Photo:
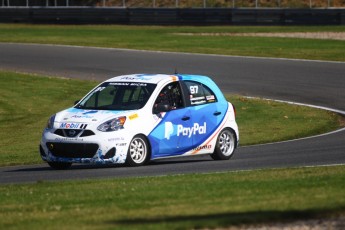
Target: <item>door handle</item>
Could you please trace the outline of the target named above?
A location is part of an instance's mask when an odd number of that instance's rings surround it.
[[[190,119],[190,117],[186,116],[185,116],[181,118],[183,119],[181,120],[186,121]]]
[[[217,112],[219,111],[215,112],[214,111],[213,115],[217,116],[221,114],[221,112]]]

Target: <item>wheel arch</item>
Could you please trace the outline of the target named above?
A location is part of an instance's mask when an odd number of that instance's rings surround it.
[[[231,127],[227,126],[227,127],[222,128],[219,132],[217,136],[215,147],[213,153],[210,154],[213,159],[216,160],[227,160],[231,158],[233,156],[238,144],[238,139],[236,131]],[[220,149],[220,145],[219,147],[220,142],[218,142],[220,139],[223,133],[227,131],[229,131],[232,135],[234,139],[233,142],[233,149],[230,155],[224,155]]]
[[[152,152],[152,148],[150,140],[147,135],[146,135],[142,133],[137,133],[139,134],[134,135],[132,139],[138,136],[140,136],[144,138],[145,138],[146,142],[147,142],[148,146],[147,145],[148,149],[149,158],[151,161]]]
[[[151,151],[152,151],[151,144],[148,137],[144,134],[143,133],[140,133],[136,134],[132,137],[130,142],[129,143],[129,147],[128,145],[127,151],[125,163],[129,166],[138,166],[147,164],[151,159],[152,154]],[[137,138],[138,138],[142,139],[145,143],[146,147],[146,158],[143,162],[138,164],[134,163],[132,158],[129,155],[129,153],[131,146],[132,141]]]

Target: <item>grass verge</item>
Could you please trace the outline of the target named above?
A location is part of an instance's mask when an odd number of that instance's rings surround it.
[[[310,32],[345,32],[345,27],[341,26],[293,26],[289,27],[269,26],[242,27],[238,26],[189,27],[185,26],[180,27],[142,26],[89,25],[80,25],[76,26],[72,25],[37,25],[15,24],[0,24],[0,42],[12,42],[54,44],[106,47],[153,50],[198,53],[249,56],[288,58],[307,59],[341,61],[345,61],[345,41],[313,39],[260,37],[212,36],[203,36],[199,35],[189,36],[183,36],[178,34],[183,33],[188,33],[197,34],[204,33],[208,34],[217,33],[243,33]]]
[[[72,229],[195,229],[237,226],[243,224],[250,224],[267,223],[283,220],[287,222],[295,220],[313,218],[317,219],[337,214],[344,214],[345,208],[345,166],[290,169],[277,169],[211,174],[183,175],[156,177],[56,182],[38,182],[34,184],[20,185],[5,185],[0,187],[0,229],[59,229],[63,228]]]
[[[79,99],[95,86],[97,82],[45,77],[26,74],[22,74],[7,72],[0,72],[0,81],[3,87],[0,88],[0,166],[24,164],[33,164],[42,162],[39,156],[38,147],[41,133],[45,126],[48,118],[53,114],[59,111],[72,106],[74,101]],[[237,108],[237,120],[240,131],[241,145],[257,144],[291,139],[323,133],[339,128],[342,124],[343,118],[337,114],[321,110],[306,107],[287,105],[287,104],[268,101],[249,99],[238,96],[229,96],[228,100],[232,102]]]

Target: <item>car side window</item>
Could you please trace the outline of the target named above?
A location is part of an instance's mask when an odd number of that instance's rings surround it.
[[[164,87],[161,91],[156,99],[154,106],[155,107],[159,104],[165,104],[169,105],[169,110],[179,109],[179,108],[183,107],[183,102],[181,90],[180,86],[178,82],[172,82]]]
[[[205,104],[215,102],[217,101],[215,94],[212,91],[212,90],[205,85],[202,84],[198,82],[190,81],[185,81],[185,83],[188,89],[190,97],[189,96],[190,100],[192,106]]]

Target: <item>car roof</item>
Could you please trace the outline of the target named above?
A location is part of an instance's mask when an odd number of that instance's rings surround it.
[[[160,74],[132,74],[130,75],[125,75],[114,77],[110,79],[109,79],[105,82],[137,82],[150,83],[157,84],[162,81],[174,81],[178,80],[178,76],[174,75]]]
[[[133,82],[137,83],[140,82],[145,83],[160,84],[164,84],[168,82],[179,81],[179,80],[188,81],[188,80],[195,81],[199,82],[207,86],[212,89],[212,90],[218,98],[224,98],[223,94],[219,88],[212,79],[206,76],[200,75],[178,74],[174,75],[164,74],[132,74],[130,75],[125,75],[114,77],[105,81],[106,82]]]
[[[176,75],[162,74],[161,74],[132,74],[128,75],[123,75],[111,78],[105,81],[108,82],[137,82],[150,83],[157,84],[162,81],[166,82],[167,81],[187,80],[191,80],[198,81],[207,85],[210,84],[214,84],[214,83],[209,77],[200,75],[177,74]]]

